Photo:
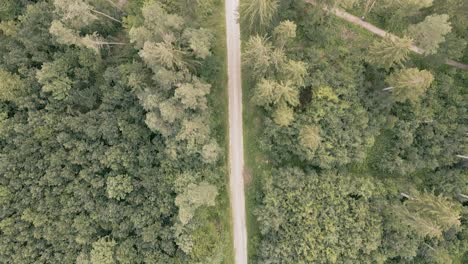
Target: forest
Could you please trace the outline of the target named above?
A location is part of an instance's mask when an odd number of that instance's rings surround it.
[[[468,70],[452,66],[447,59],[459,62],[458,66],[468,64],[468,1],[457,0],[241,0],[240,12],[243,46],[243,69],[245,101],[246,161],[252,180],[247,189],[249,245],[249,261],[256,263],[468,263],[468,165],[467,114]],[[382,38],[344,19],[344,11],[357,17],[358,23],[369,23],[388,32]]]
[[[0,8],[0,263],[95,263],[232,263],[228,198],[226,191],[225,131],[224,87],[224,46],[223,15],[224,1],[206,0],[188,4],[185,0],[144,0],[123,1],[101,0],[1,0]]]
[[[228,188],[229,156],[225,13],[225,0],[0,0],[0,263],[75,263],[79,264],[148,263],[234,263],[233,228]],[[240,0],[239,17],[242,45],[243,118],[249,263],[367,263],[468,264],[468,2],[464,0]]]

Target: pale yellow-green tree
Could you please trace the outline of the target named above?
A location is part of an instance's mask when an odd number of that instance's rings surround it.
[[[82,0],[54,0],[53,3],[56,9],[56,13],[60,16],[62,21],[65,22],[74,28],[78,29],[91,23],[97,20],[99,18],[91,12],[92,6]]]
[[[201,154],[204,162],[207,163],[211,164],[217,162],[221,153],[221,149],[218,144],[215,140],[211,140],[209,143],[203,146]]]
[[[283,49],[281,48],[274,48],[270,55],[270,59],[271,65],[270,70],[271,74],[275,74],[275,75],[280,72],[285,65],[287,60],[287,57]]]
[[[18,31],[18,27],[16,22],[12,20],[7,20],[9,21],[1,21],[0,24],[0,30],[4,35],[8,36],[12,36],[16,35],[17,31]]]
[[[100,37],[98,33],[88,34],[83,37],[81,37],[78,31],[72,29],[67,27],[60,21],[54,20],[51,24],[49,31],[53,36],[55,36],[58,43],[66,45],[73,45],[77,46],[91,49],[97,54],[99,54],[100,50],[103,46],[116,45],[126,45],[126,43],[116,42],[108,42],[104,40]]]
[[[79,29],[97,20],[99,16],[105,17],[111,20],[120,23],[122,22],[120,20],[110,15],[97,10],[91,5],[87,1],[81,0],[54,0],[53,2],[56,9],[56,13],[60,16],[62,21],[68,25],[76,29]]]
[[[384,89],[386,91],[391,91],[393,99],[396,101],[402,102],[407,100],[416,101],[421,97],[430,86],[434,79],[433,75],[429,71],[425,70],[420,70],[416,68],[408,68],[396,72],[390,75],[386,78],[386,82],[391,86]]]
[[[206,144],[210,139],[210,127],[207,123],[207,119],[202,116],[198,116],[192,119],[183,119],[179,133],[176,136],[176,140],[180,143],[186,143],[186,153],[195,153],[199,151],[200,147]]]
[[[105,238],[101,238],[93,243],[92,245],[92,249],[90,254],[91,256],[91,264],[113,264],[115,263],[114,254],[114,247],[118,244],[114,241],[106,237]]]
[[[305,147],[311,151],[315,151],[317,149],[321,142],[320,132],[320,128],[316,126],[312,126],[308,125],[301,128],[299,134],[299,141],[301,145]]]
[[[417,46],[424,50],[425,54],[436,54],[440,44],[445,41],[445,35],[451,32],[452,27],[449,21],[449,16],[445,14],[440,15],[432,15],[427,17],[421,22],[415,25],[411,25],[407,30],[407,34],[413,38]]]
[[[190,109],[195,110],[199,109],[202,110],[206,110],[208,108],[206,95],[208,95],[210,91],[211,85],[203,82],[196,78],[195,77],[192,83],[185,83],[180,85],[179,87],[175,89],[175,93],[174,95],[176,99],[179,99],[185,109]]]
[[[199,29],[188,29],[183,32],[183,37],[187,39],[188,44],[189,42],[190,48],[194,54],[197,58],[204,59],[211,55],[211,50],[210,52],[212,41],[213,43],[214,38],[213,34],[208,30],[203,28]]]
[[[240,18],[242,23],[248,28],[252,31],[263,31],[272,21],[277,11],[278,7],[278,0],[246,0],[241,2],[240,7]]]
[[[455,203],[442,196],[437,196],[430,193],[423,193],[410,196],[405,204],[393,206],[394,215],[405,225],[406,225],[415,231],[420,237],[441,238],[443,233],[451,228],[460,226],[460,207]]]
[[[243,62],[248,68],[252,70],[252,76],[259,78],[263,78],[270,69],[272,63],[271,59],[271,55],[273,51],[273,47],[266,37],[263,37],[259,35],[255,35],[250,37],[246,44],[245,49],[243,53]]]
[[[394,65],[400,65],[407,60],[410,50],[412,43],[412,39],[405,37],[401,38],[393,37],[386,37],[379,40],[375,40],[369,48],[369,53],[368,60],[371,64],[386,68],[390,68]]]
[[[275,93],[277,97],[276,101],[279,103],[284,102],[291,106],[295,106],[299,105],[299,91],[298,87],[294,85],[289,81],[284,81],[286,82],[281,82],[277,83],[275,91]]]
[[[292,108],[286,104],[287,103],[281,102],[276,108],[273,113],[273,120],[277,125],[282,126],[289,126],[294,119],[294,112]]]
[[[406,207],[412,212],[416,212],[425,218],[431,220],[443,230],[447,230],[453,227],[457,227],[461,225],[460,218],[460,208],[456,203],[441,195],[435,195],[429,192],[425,192],[417,195],[415,195],[405,202]]]
[[[7,101],[11,101],[16,102],[19,97],[26,95],[26,85],[19,75],[11,73],[5,70],[0,69],[0,100]]]
[[[144,44],[143,48],[139,53],[147,65],[154,70],[161,66],[163,66],[169,69],[185,69],[187,65],[184,59],[185,52],[181,50],[174,46],[172,40],[166,39],[165,41],[157,43],[147,41]]]
[[[305,77],[307,76],[307,65],[306,63],[301,61],[290,60],[283,66],[282,73],[284,75],[284,79],[289,81],[293,84],[299,87],[304,86]]]
[[[58,43],[67,45],[71,45],[84,46],[81,42],[81,37],[80,37],[78,32],[72,29],[65,27],[62,22],[58,20],[54,20],[51,24],[49,31],[53,36],[55,36]]]
[[[196,209],[202,206],[215,206],[215,200],[218,194],[218,191],[216,187],[206,182],[202,182],[198,184],[189,184],[183,193],[177,195],[175,200],[175,204],[179,207],[179,219],[183,225],[188,224],[193,217],[195,213]]]
[[[299,103],[299,92],[298,88],[289,81],[283,82],[278,82],[273,80],[265,79],[261,79],[257,84],[254,90],[254,94],[252,99],[255,104],[268,108],[270,104],[271,105],[277,105],[281,103],[284,103],[291,106],[297,106]]]
[[[127,175],[118,175],[116,176],[108,177],[106,183],[107,194],[109,198],[119,200],[123,200],[129,193],[133,191],[133,185],[131,181],[131,178]]]
[[[276,103],[277,99],[276,98],[277,95],[275,91],[277,83],[275,81],[267,79],[261,79],[256,85],[252,99],[255,104],[257,105],[266,107],[270,104],[272,104]]]
[[[295,23],[294,22],[289,20],[286,20],[281,22],[278,26],[276,26],[273,32],[274,38],[275,38],[275,42],[277,46],[283,48],[288,42],[296,37],[296,31],[297,27]]]
[[[161,116],[164,121],[172,124],[173,123],[183,117],[183,107],[180,105],[179,100],[175,99],[176,98],[172,98],[168,100],[165,100],[159,103],[159,109]]]

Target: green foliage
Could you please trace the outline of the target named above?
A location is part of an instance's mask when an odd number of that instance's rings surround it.
[[[414,39],[416,45],[424,50],[425,54],[436,54],[441,43],[445,42],[445,35],[450,32],[452,28],[449,21],[449,16],[445,14],[441,15],[432,15],[427,17],[421,22],[415,25],[411,25],[408,29],[408,35]]]
[[[57,42],[61,44],[70,45],[79,45],[80,43],[80,39],[77,32],[76,32],[71,29],[66,28],[60,21],[56,20],[54,20],[51,25],[50,29],[50,33],[55,36],[57,37]]]
[[[212,141],[207,144],[203,146],[202,152],[201,154],[205,163],[211,164],[216,163],[221,155],[221,151],[222,151],[218,144],[217,145],[216,141]]]
[[[244,53],[244,64],[253,71],[251,78],[258,81],[253,92],[252,100],[256,105],[264,107],[267,111],[272,111],[272,117],[275,123],[282,127],[289,126],[294,120],[294,107],[299,106],[299,88],[305,84],[304,80],[307,73],[307,66],[305,62],[290,60],[288,59],[285,52],[286,44],[296,36],[296,25],[290,21],[283,21],[280,25],[275,28],[275,46],[269,41],[267,37],[261,37],[257,35],[250,37]]]
[[[184,60],[184,52],[176,48],[173,44],[171,39],[168,39],[163,42],[158,43],[146,42],[145,43],[142,50],[140,51],[140,55],[148,66],[152,68],[156,68],[161,65],[167,68],[172,70],[177,69],[183,69],[186,67],[186,63]]]
[[[289,80],[292,84],[296,86],[301,87],[305,85],[305,79],[307,75],[307,65],[305,62],[299,61],[289,60],[285,66],[284,67],[283,71],[284,79]]]
[[[220,106],[209,99],[212,83],[222,83],[222,76],[218,74],[223,62],[219,57],[205,64],[200,58],[214,56],[210,45],[218,43],[207,29],[209,23],[187,15],[185,10],[166,11],[167,1],[145,1],[147,6],[156,3],[151,10],[140,10],[144,1],[129,1],[124,12],[112,1],[21,1],[13,1],[15,11],[9,7],[7,21],[2,8],[11,2],[0,1],[0,94],[0,204],[0,263],[219,263],[229,259],[227,247],[228,225],[218,200],[226,201],[224,174],[223,148],[217,142],[222,139],[219,124],[212,121],[211,112],[221,112]],[[163,37],[172,35],[169,47],[184,52],[185,69],[166,67],[151,56],[155,67],[148,67],[139,55],[145,43],[165,44]],[[180,224],[176,197],[183,194],[193,196],[211,194],[214,198],[202,201],[202,207],[194,211],[191,199],[182,204],[192,213],[192,221],[183,227],[181,233],[176,232]],[[132,36],[114,19],[124,15],[138,17],[132,25],[152,33],[137,36],[144,42],[125,43]],[[165,35],[158,31],[162,26],[145,21],[142,12],[150,19],[167,25]],[[184,182],[183,186],[210,187],[183,192],[176,181]],[[180,242],[185,239],[195,249],[192,255]],[[192,28],[183,25],[184,19],[191,21]],[[154,16],[159,7],[161,17]],[[185,176],[183,180],[177,178],[181,173]],[[148,128],[144,119],[151,121]],[[208,233],[203,237],[198,230]],[[209,16],[204,19],[219,19]],[[183,0],[177,0],[180,7]]]
[[[26,85],[24,81],[17,75],[4,70],[0,68],[0,95],[1,95],[0,99],[3,101],[11,101],[15,102],[19,97],[26,95]]]
[[[42,86],[43,92],[50,92],[54,98],[58,100],[62,100],[68,96],[69,91],[72,87],[72,82],[66,73],[69,71],[68,66],[68,62],[62,59],[63,60],[57,60],[53,62],[43,64],[41,69],[36,73],[36,77],[38,81]]]
[[[205,206],[215,206],[215,200],[218,194],[218,191],[216,187],[205,182],[201,182],[199,185],[189,184],[184,192],[178,195],[175,200],[175,204],[179,207],[179,219],[183,225],[188,224],[193,217],[198,207]]]
[[[422,237],[438,238],[442,238],[443,232],[447,231],[451,228],[454,228],[460,226],[460,214],[456,208],[456,204],[441,196],[435,196],[429,193],[424,193],[408,199],[404,205],[395,206],[393,209],[398,219],[405,225],[413,229],[416,233]]]
[[[243,54],[244,64],[248,66],[253,71],[252,75],[256,78],[260,78],[265,75],[269,72],[272,62],[270,57],[273,51],[271,43],[264,37],[258,35],[250,37],[246,45],[245,50]]]
[[[246,108],[250,122],[245,125],[251,131],[257,131],[255,144],[250,144],[248,154],[255,185],[248,198],[257,219],[251,230],[259,229],[260,238],[251,240],[251,262],[272,263],[465,263],[467,254],[466,211],[461,205],[467,201],[465,162],[460,153],[468,153],[466,146],[466,73],[440,66],[448,58],[458,58],[462,63],[467,54],[463,38],[466,34],[466,18],[461,15],[466,5],[457,0],[443,1],[317,1],[317,5],[306,4],[301,1],[281,1],[277,17],[284,21],[293,21],[297,25],[295,41],[277,39],[284,24],[268,26],[265,37],[253,36],[246,39],[244,64],[253,103]],[[371,36],[322,11],[324,5],[345,8],[354,15],[365,16],[366,21],[404,37],[379,39],[369,46]],[[275,103],[279,97],[276,86],[287,82],[298,88],[298,104]],[[427,57],[411,56],[410,51],[413,40],[415,45],[426,50]],[[257,111],[260,105],[264,111]]]
[[[17,16],[23,6],[21,2],[23,1],[13,0],[5,0],[0,3],[0,21],[4,21],[13,19],[16,15]]]
[[[169,14],[161,4],[151,1],[144,4],[142,11],[144,19],[142,25],[131,28],[129,32],[131,40],[140,51],[138,53],[145,63],[152,70],[153,78],[161,89],[154,87],[150,89],[143,87],[152,87],[151,81],[141,76],[139,64],[135,64],[129,68],[130,77],[128,84],[134,87],[143,106],[147,111],[145,124],[154,132],[159,133],[168,140],[166,152],[173,160],[186,156],[199,159],[201,157],[207,163],[212,163],[215,158],[214,150],[202,149],[211,141],[211,127],[208,125],[209,115],[206,98],[210,92],[211,86],[194,75],[202,59],[210,55],[211,44],[210,42],[211,34],[207,29],[184,27],[184,19],[177,15]],[[157,18],[153,14],[158,14]]]
[[[114,256],[114,248],[116,245],[115,241],[107,239],[108,238],[100,238],[100,239],[93,243],[92,245],[93,249],[92,249],[90,254],[91,258],[90,259],[92,264],[111,264],[115,263]]]
[[[273,114],[273,119],[276,124],[281,127],[288,126],[291,124],[294,119],[294,113],[292,109],[285,103],[280,103],[277,107]]]
[[[301,145],[306,147],[307,148],[312,152],[316,150],[320,144],[321,140],[320,135],[320,130],[318,127],[314,126],[305,126],[300,130],[299,135],[299,141]]]
[[[384,68],[389,68],[395,65],[401,65],[407,60],[410,50],[413,41],[410,38],[405,37],[401,38],[384,38],[380,40],[375,40],[369,48],[369,54],[368,61],[371,63]]]
[[[286,21],[282,21],[274,30],[273,33],[275,37],[275,41],[277,46],[280,47],[284,47],[287,43],[287,42],[296,37],[296,31],[297,27],[295,23],[291,21],[287,20],[284,20]]]
[[[264,79],[262,79],[257,85],[252,99],[257,105],[266,107],[270,105],[276,106],[281,104],[286,105],[297,106],[299,102],[299,93],[296,87],[293,86],[290,82],[284,83],[279,83],[275,81]]]
[[[420,98],[430,86],[434,79],[433,75],[429,71],[425,70],[420,71],[416,68],[408,68],[394,73],[388,76],[386,80],[391,87],[392,96],[394,97],[395,101],[403,102],[407,100],[416,101],[420,99]]]
[[[108,177],[107,180],[106,185],[107,193],[108,197],[112,199],[123,200],[127,195],[129,193],[133,191],[133,186],[131,180],[131,178],[127,175],[118,175],[114,177]]]
[[[56,37],[57,42],[61,44],[68,45],[74,45],[91,49],[98,55],[101,47],[101,41],[99,35],[96,33],[82,37],[80,36],[78,32],[72,29],[65,27],[60,21],[54,20],[51,25],[49,32]]]
[[[206,96],[210,91],[211,85],[202,82],[195,78],[192,83],[181,84],[179,87],[175,89],[175,98],[180,100],[184,108],[187,109],[197,110],[198,109],[203,110],[207,110],[207,100]]]
[[[242,21],[242,23],[248,27],[250,31],[262,31],[269,26],[273,19],[276,14],[278,7],[278,0],[249,0],[245,1],[242,1],[239,8],[240,18]]]
[[[285,168],[263,176],[263,188],[265,197],[256,214],[261,227],[262,241],[258,258],[260,262],[280,263],[284,262],[305,263],[340,263],[348,261],[359,263],[377,261],[379,257],[377,250],[380,244],[381,234],[381,220],[377,211],[373,208],[369,199],[375,191],[375,187],[366,178],[352,177],[331,172],[323,175],[312,173],[306,174],[298,169]]]
[[[98,19],[96,15],[95,15],[89,11],[93,8],[89,4],[82,0],[53,0],[53,3],[56,9],[56,13],[61,17],[63,21],[69,24],[74,28],[78,29],[87,25]]]
[[[213,36],[209,30],[201,28],[197,30],[191,29],[188,30],[183,33],[185,38],[187,38],[188,42],[196,57],[200,59],[204,59],[211,55],[210,48],[211,48],[211,44],[213,40]]]

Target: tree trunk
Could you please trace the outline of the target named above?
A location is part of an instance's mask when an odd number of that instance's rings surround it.
[[[401,192],[403,193],[400,193],[400,195],[410,200],[414,199],[409,195],[405,193]]]
[[[397,36],[392,34],[373,25],[364,21],[361,19],[339,8],[331,8],[325,5],[321,5],[322,9],[335,15],[351,23],[361,27],[381,37],[397,38]],[[467,71],[468,71],[468,65],[466,64],[449,59],[446,59],[445,64]],[[424,50],[416,46],[412,45],[409,50],[419,54],[424,54]],[[306,0],[304,1],[314,5],[318,5],[317,4],[316,0]]]
[[[99,45],[128,45],[128,43],[116,42],[105,42],[95,41],[93,42]]]
[[[468,156],[464,155],[455,155],[458,157],[464,159],[468,159]]]
[[[386,91],[394,89],[396,87],[387,87],[381,90]]]
[[[436,251],[433,247],[426,243],[424,243],[428,248],[434,251]]]
[[[105,17],[110,19],[118,23],[122,24],[123,23],[119,20],[113,17],[99,11],[92,9],[90,9],[90,11],[100,15],[105,16]]]

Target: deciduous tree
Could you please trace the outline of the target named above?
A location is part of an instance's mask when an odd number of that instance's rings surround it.
[[[197,185],[193,184],[189,184],[184,192],[180,194],[176,197],[175,203],[179,208],[179,219],[183,225],[187,225],[192,218],[197,208],[201,206],[215,206],[215,200],[218,194],[218,191],[216,187],[206,182],[202,182]]]
[[[194,54],[197,58],[204,59],[211,55],[211,49],[213,38],[212,33],[206,29],[202,28],[200,29],[188,29],[184,31],[183,35],[187,40]]]
[[[15,102],[19,97],[26,95],[26,84],[19,75],[11,73],[0,68],[0,100],[11,101]]]
[[[131,178],[127,175],[116,175],[118,176],[108,177],[107,179],[106,186],[107,190],[107,194],[109,198],[119,200],[124,200],[128,193],[129,193],[133,191],[133,186],[131,180]]]
[[[107,238],[100,238],[100,239],[94,242],[92,246],[93,246],[93,248],[90,253],[91,257],[90,259],[92,264],[111,264],[115,263],[114,256],[114,247],[116,246],[116,242]]]
[[[50,92],[55,99],[60,100],[65,99],[68,95],[73,83],[71,79],[68,77],[67,73],[69,69],[66,60],[60,59],[53,62],[43,64],[41,70],[37,71],[36,76],[37,80],[42,86],[43,92]]]

